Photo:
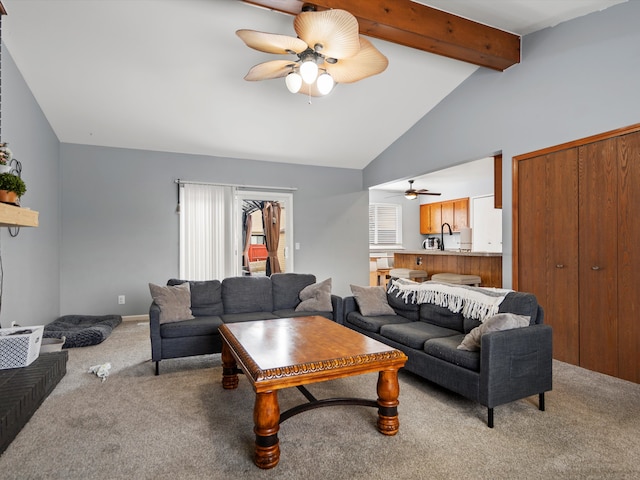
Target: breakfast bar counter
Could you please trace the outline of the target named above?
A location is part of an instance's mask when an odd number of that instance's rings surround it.
[[[482,281],[480,286],[502,288],[502,254],[495,252],[482,252],[451,250],[435,250],[426,249],[422,250],[394,252],[394,268],[421,269],[427,271],[430,276],[439,273],[453,273],[480,276]]]

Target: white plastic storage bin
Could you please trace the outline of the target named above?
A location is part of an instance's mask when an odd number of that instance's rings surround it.
[[[16,327],[0,329],[0,369],[7,369],[28,366],[38,358],[40,350],[44,326],[29,326],[27,327]]]

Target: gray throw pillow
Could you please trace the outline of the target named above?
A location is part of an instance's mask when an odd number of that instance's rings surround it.
[[[331,300],[331,290],[332,282],[331,277],[319,283],[315,283],[307,286],[301,290],[299,295],[301,302],[296,306],[295,311],[318,312],[331,312],[333,308]]]
[[[160,324],[186,320],[194,318],[191,309],[191,299],[190,284],[187,282],[176,286],[161,286],[149,283],[150,292],[154,302],[160,307]]]
[[[487,319],[480,325],[472,329],[464,338],[457,349],[471,351],[476,351],[480,350],[482,335],[490,332],[524,327],[530,325],[530,316],[526,316],[509,313],[499,313]]]
[[[364,316],[396,315],[396,313],[393,308],[389,305],[385,288],[381,286],[365,287],[355,285],[351,285],[351,290],[359,307],[360,313]]]

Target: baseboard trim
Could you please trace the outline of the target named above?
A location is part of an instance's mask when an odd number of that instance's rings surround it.
[[[122,320],[125,322],[148,322],[149,320],[149,316],[148,314],[144,314],[142,315],[136,315],[122,316]]]

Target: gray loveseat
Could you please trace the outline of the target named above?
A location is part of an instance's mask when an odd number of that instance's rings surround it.
[[[480,338],[481,346],[479,351],[465,351],[457,348],[468,333],[481,322],[468,318],[461,313],[452,313],[448,308],[429,303],[419,304],[404,300],[395,293],[386,292],[387,300],[395,313],[391,315],[362,316],[355,297],[351,296],[344,299],[344,325],[403,351],[409,357],[404,368],[426,379],[488,407],[488,426],[492,428],[494,423],[494,407],[509,402],[537,394],[539,398],[539,409],[544,410],[544,393],[552,389],[552,328],[543,324],[543,311],[533,293],[509,292],[499,306],[499,312],[508,312],[531,317],[529,326],[513,329],[486,333]]]
[[[296,311],[296,307],[300,304],[300,293],[305,287],[317,283],[313,274],[279,273],[268,277],[231,277],[223,280],[199,281],[190,281],[192,319],[167,323],[160,323],[160,307],[153,301],[149,309],[152,361],[156,363],[156,375],[159,375],[159,364],[161,360],[166,359],[222,352],[222,342],[217,328],[224,323],[315,315],[321,315],[336,321],[342,320],[342,298],[331,294],[331,311]],[[166,285],[181,285],[185,280],[170,279]]]

